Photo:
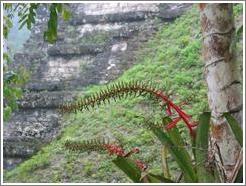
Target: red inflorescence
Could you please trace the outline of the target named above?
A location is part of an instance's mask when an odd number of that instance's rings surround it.
[[[168,99],[169,98],[162,93],[164,92],[158,91],[154,93],[156,94],[156,96],[160,97],[165,104],[166,102],[167,106],[166,112],[170,117],[173,113],[172,110],[174,110],[178,113],[179,117],[174,119],[171,123],[166,126],[166,129],[170,129],[176,126],[177,123],[181,120],[183,120],[188,128],[190,132],[190,133],[194,138],[195,134],[193,128],[197,126],[197,123],[190,120],[192,119],[191,116],[184,112],[179,106],[175,105],[172,101]]]
[[[137,166],[141,171],[145,171],[146,170],[148,166],[142,162],[142,161],[137,159],[135,162]]]
[[[119,146],[114,144],[105,144],[104,146],[108,151],[109,155],[114,155],[112,154],[119,156],[124,157],[125,153],[122,147]]]
[[[119,146],[114,144],[105,144],[104,146],[107,150],[109,154],[110,155],[114,155],[112,154],[122,157],[126,157],[124,158],[128,157],[134,153],[138,153],[140,152],[139,148],[136,147],[131,150],[130,152],[126,153],[125,152],[122,147]],[[141,171],[145,171],[147,167],[148,166],[141,161],[137,159],[135,162],[137,166]]]
[[[140,151],[138,147],[133,148],[130,152],[126,153],[125,152],[123,148],[117,145],[113,144],[105,144],[104,146],[108,152],[110,156],[111,155],[114,155],[112,154],[123,157],[128,157],[134,153],[139,153],[139,151]]]

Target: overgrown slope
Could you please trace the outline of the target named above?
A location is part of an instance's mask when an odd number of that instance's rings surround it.
[[[152,134],[145,129],[140,127],[139,123],[144,122],[141,115],[152,117],[155,120],[159,120],[160,116],[159,105],[157,105],[147,98],[139,97],[115,102],[101,106],[97,109],[86,111],[82,113],[66,115],[64,117],[64,128],[61,136],[50,144],[42,149],[39,153],[20,165],[12,171],[5,172],[4,177],[4,182],[129,182],[125,175],[118,170],[111,161],[113,159],[107,155],[94,152],[89,154],[85,153],[78,154],[78,153],[66,151],[63,146],[67,138],[72,139],[82,140],[105,136],[110,138],[119,140],[126,148],[130,149],[136,146],[140,148],[140,152],[137,157],[148,163],[151,172],[161,173],[160,158],[160,147]],[[207,104],[206,89],[205,82],[203,78],[203,64],[201,58],[201,38],[199,18],[199,13],[195,5],[191,10],[174,22],[163,26],[153,39],[146,43],[138,53],[138,59],[139,63],[129,70],[124,73],[117,81],[128,81],[132,80],[151,81],[171,96],[175,103],[180,103],[188,100],[188,105],[183,108],[195,118],[203,111],[208,109]],[[103,88],[102,86],[93,86],[87,88],[86,92],[80,92],[83,96],[88,95]],[[184,136],[188,136],[188,132],[183,123],[178,123],[179,126]],[[170,164],[174,175],[177,171],[177,166],[173,163]],[[242,14],[242,7],[237,5],[236,10],[237,15]],[[170,163],[172,159],[170,156]]]

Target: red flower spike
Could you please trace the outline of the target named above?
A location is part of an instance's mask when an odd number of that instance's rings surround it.
[[[114,155],[112,154],[123,157],[128,157],[134,153],[139,153],[140,151],[138,147],[133,148],[130,152],[126,153],[125,152],[123,148],[117,145],[113,144],[105,144],[104,146],[107,151],[108,151],[109,155]]]
[[[192,128],[196,126],[190,122],[191,118],[191,116],[187,114],[183,111],[182,110],[179,106],[175,105],[172,101],[169,100],[167,96],[164,95],[161,91],[157,91],[156,93],[155,91],[156,96],[161,98],[163,102],[167,104],[167,109],[166,111],[168,115],[173,113],[170,112],[172,108],[173,109],[178,113],[179,117],[179,119],[177,119],[177,118],[166,127],[169,129],[175,127],[175,126],[181,118],[184,121],[189,130],[191,135],[194,137],[194,133]]]
[[[138,153],[140,152],[139,148],[136,147],[131,150],[130,152],[126,153],[124,152],[123,148],[117,145],[113,144],[105,144],[104,146],[108,151],[109,155],[114,155],[112,154],[123,157],[128,157],[134,153]],[[137,167],[142,171],[144,171],[149,167],[141,161],[137,159],[135,162]]]

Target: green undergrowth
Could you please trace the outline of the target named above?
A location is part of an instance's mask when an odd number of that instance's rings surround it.
[[[129,98],[103,105],[96,109],[76,114],[66,114],[63,119],[66,127],[63,128],[62,133],[59,137],[40,151],[34,156],[11,171],[5,172],[4,177],[4,182],[130,182],[130,180],[120,171],[115,167],[111,161],[113,157],[95,152],[89,153],[80,153],[66,151],[63,146],[67,139],[84,140],[99,137],[106,137],[112,140],[116,140],[129,150],[134,147],[140,147],[140,153],[133,156],[147,163],[152,173],[161,173],[160,145],[151,132],[140,126],[144,121],[142,116],[148,117],[157,121],[161,119],[160,106],[148,98],[138,97],[140,98],[129,97]],[[165,24],[152,39],[145,44],[137,53],[138,64],[129,69],[120,77],[115,81],[128,81],[132,80],[147,81],[151,81],[168,95],[177,105],[188,100],[188,105],[184,106],[184,110],[196,119],[201,112],[208,110],[206,93],[207,91],[203,75],[203,64],[201,58],[201,38],[198,8],[195,5],[192,9],[172,23]],[[89,86],[81,95],[83,96],[88,95],[102,89],[103,86]],[[177,165],[172,161],[172,157],[169,157],[170,167],[173,174],[177,174],[178,170]],[[178,125],[183,136],[188,139],[188,132],[183,122]],[[237,12],[240,12],[240,8],[237,7]]]

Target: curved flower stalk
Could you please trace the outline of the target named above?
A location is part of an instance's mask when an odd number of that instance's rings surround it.
[[[126,151],[119,145],[114,143],[110,143],[103,138],[104,139],[96,139],[88,140],[80,142],[75,142],[68,140],[65,143],[65,147],[70,150],[75,151],[85,152],[86,151],[98,151],[100,152],[105,151],[110,155],[115,155],[118,157],[128,158],[129,157],[133,154],[141,152],[140,151],[140,149],[136,147],[132,149],[128,152],[124,152]],[[136,165],[141,171],[145,171],[146,170],[148,166],[140,160],[138,159],[134,161]]]
[[[122,82],[116,83],[106,87],[107,88],[101,91],[74,103],[67,103],[63,105],[60,109],[61,113],[69,112],[73,112],[82,111],[86,109],[89,110],[89,109],[106,102],[106,101],[110,102],[110,100],[122,99],[123,98],[131,95],[136,96],[146,96],[148,95],[155,99],[160,100],[166,107],[166,114],[169,116],[174,116],[175,112],[179,117],[174,118],[172,122],[166,126],[166,129],[170,129],[176,126],[177,123],[182,120],[185,123],[189,130],[191,135],[194,137],[195,135],[193,128],[197,126],[196,122],[192,121],[192,117],[182,110],[181,107],[175,104],[165,95],[163,91],[157,89],[150,83],[146,83],[135,81],[129,82]]]

